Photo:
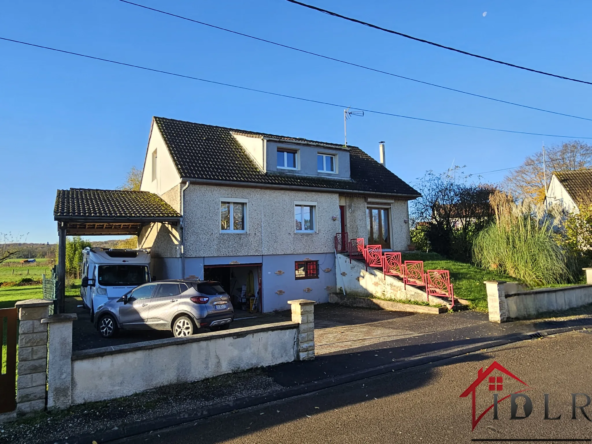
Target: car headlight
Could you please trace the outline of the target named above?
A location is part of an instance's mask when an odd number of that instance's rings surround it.
[[[107,295],[107,289],[102,287],[96,287],[96,294],[101,295]]]

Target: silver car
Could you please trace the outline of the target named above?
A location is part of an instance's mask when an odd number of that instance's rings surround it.
[[[187,280],[170,280],[148,283],[139,286],[119,299],[109,301],[96,308],[95,319],[95,326],[103,337],[108,338],[113,337],[120,329],[129,330],[171,330],[175,337],[184,337],[194,334],[198,328],[208,327],[213,331],[219,329],[227,329],[234,318],[234,312],[230,298],[218,282],[209,281]]]

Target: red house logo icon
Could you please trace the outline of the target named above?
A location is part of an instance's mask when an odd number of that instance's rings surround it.
[[[482,367],[478,372],[478,378],[459,396],[463,398],[471,395],[472,401],[472,431],[480,421],[495,405],[508,398],[513,394],[511,393],[498,399],[498,397],[504,389],[504,376],[491,375],[496,371],[522,384],[526,388],[513,393],[515,394],[530,390],[529,386],[501,365],[495,361],[484,371]],[[476,405],[476,393],[477,389],[481,384],[485,384],[488,389],[494,396],[494,403],[487,407],[477,418]]]

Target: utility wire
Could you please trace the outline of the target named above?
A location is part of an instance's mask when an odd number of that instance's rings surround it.
[[[396,31],[385,28],[366,22],[314,6],[295,0],[286,0],[289,2],[339,18],[392,34],[447,50],[484,60],[511,67],[543,75],[584,84],[592,85],[592,82],[577,79],[550,73],[522,66],[480,55],[419,38]]]
[[[546,134],[478,126],[423,118],[398,114],[382,111],[356,107],[296,96],[237,85],[197,77],[138,65],[84,54],[60,49],[31,43],[3,37],[0,37],[0,40],[76,56],[104,62],[172,76],[243,90],[306,102],[319,104],[343,109],[350,107],[362,111],[370,113],[412,120],[434,123],[451,126],[478,129],[497,132],[550,137],[578,139],[592,139],[592,137],[582,137],[562,135]]]
[[[355,63],[291,46],[269,40],[229,29],[162,10],[125,0],[120,0],[121,2],[141,8],[184,20],[212,28],[237,35],[266,43],[299,52],[355,67],[382,74],[438,88],[488,100],[533,110],[568,117],[584,120],[592,121],[592,118],[588,118],[549,110],[544,109],[486,96],[461,90],[416,79]]]

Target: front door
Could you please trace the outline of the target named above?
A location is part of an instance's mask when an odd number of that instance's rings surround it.
[[[368,245],[381,245],[383,248],[390,249],[389,210],[384,208],[374,208],[368,207],[367,212],[368,240]]]
[[[120,321],[123,327],[127,329],[145,329],[150,327],[147,325],[149,313],[149,301],[153,294],[157,284],[149,284],[139,287],[130,294],[128,303],[122,305],[119,309]]]

